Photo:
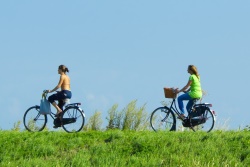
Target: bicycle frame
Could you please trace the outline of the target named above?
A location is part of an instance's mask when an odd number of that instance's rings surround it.
[[[182,113],[178,109],[176,103],[176,98],[172,98],[172,101],[169,106],[169,104],[162,107],[159,107],[154,110],[151,114],[150,119],[150,124],[154,131],[163,130],[175,131],[177,127],[177,119],[180,119],[183,127],[189,128],[195,131],[203,130],[208,132],[212,130],[214,126],[215,120],[215,115],[216,117],[214,110],[211,110],[212,104],[208,103],[204,103],[196,104],[198,100],[199,99],[193,99],[193,104],[191,108],[186,112],[188,113],[187,117],[181,117]]]
[[[82,104],[81,103],[70,103],[66,105],[62,111],[63,112],[69,107],[76,107],[82,111],[84,111],[78,106]],[[56,119],[55,115],[57,115],[51,111],[51,113],[45,115],[50,115],[52,119],[56,120],[54,119]],[[42,96],[43,97],[46,99],[47,99],[47,94],[49,94],[45,91],[47,90],[44,90]],[[36,106],[39,107],[40,109],[40,106]]]
[[[190,115],[193,107],[196,105],[196,100],[198,99],[194,99],[194,102],[192,108],[188,111],[186,112],[188,112],[188,116],[187,117],[183,119],[184,118],[180,117],[181,114],[177,108],[176,103],[176,98],[173,98],[172,102],[169,108],[176,114],[178,115],[178,116],[182,121],[184,123],[187,121],[189,121],[190,125],[189,127],[194,131],[195,131],[194,128],[194,126],[196,126],[195,124],[191,122],[191,118],[192,116]],[[206,104],[202,104],[207,107],[208,107],[208,108],[212,106],[212,105],[208,103],[204,103]],[[215,115],[214,110],[212,113]],[[168,115],[167,116],[168,118]]]
[[[177,108],[176,103],[176,99],[174,98],[171,103],[170,107],[169,108],[175,112],[179,117],[181,114]]]
[[[172,110],[175,114],[179,115],[178,116],[182,121],[183,122],[186,120],[188,120],[190,112],[191,111],[187,111],[188,113],[188,117],[183,119],[180,115],[181,115],[180,111],[177,109],[176,102],[176,98],[173,98],[172,102],[169,108],[171,109],[169,110]],[[192,123],[190,127],[194,132],[195,130],[193,128]],[[195,101],[194,104],[192,105],[195,105]],[[168,116],[167,114],[166,119]],[[176,122],[175,125],[174,126],[176,126]],[[177,127],[173,128],[175,129]]]
[[[70,132],[78,132],[83,128],[85,120],[85,114],[83,110],[79,107],[82,103],[65,103],[63,108],[62,109],[62,115],[61,113],[59,117],[56,116],[56,112],[51,110],[49,111],[51,112],[40,112],[40,106],[38,105],[33,106],[27,109],[25,113],[24,114],[23,120],[25,128],[29,131],[42,131],[45,127],[47,123],[48,118],[48,114],[54,121],[54,128],[62,127],[65,131]],[[42,95],[42,99],[43,98],[47,99],[47,93],[45,90]]]
[[[84,114],[83,110],[78,106],[82,104],[80,103],[72,103],[67,105],[66,105],[64,110],[61,112],[63,112],[69,107],[75,107],[82,111],[85,118],[85,112]],[[58,119],[54,116],[57,115],[51,111],[51,113],[47,114],[44,115],[50,115],[50,116],[53,120]],[[35,120],[41,115],[43,115],[39,113],[35,119]],[[35,107],[38,109],[40,109],[40,106],[36,105]]]

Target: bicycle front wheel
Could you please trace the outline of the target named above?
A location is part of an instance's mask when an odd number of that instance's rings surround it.
[[[167,107],[160,107],[156,109],[152,112],[150,119],[150,124],[153,130],[156,131],[174,131],[176,127],[176,118],[172,110]]]
[[[209,108],[207,108],[202,116],[200,116],[200,118],[203,123],[195,126],[193,128],[194,131],[201,131],[210,132],[213,128],[215,123],[215,119],[214,115]]]
[[[85,121],[85,117],[82,111],[82,110],[77,107],[69,107],[68,109],[67,107],[63,114],[62,121],[62,126],[65,131],[70,133],[71,132],[77,132],[81,131],[84,125]]]
[[[40,109],[40,107],[38,106],[34,106],[30,108],[25,112],[23,119],[23,121],[25,128],[29,131],[35,132],[37,131],[41,131],[45,128],[47,121],[47,115],[44,115],[39,113]]]

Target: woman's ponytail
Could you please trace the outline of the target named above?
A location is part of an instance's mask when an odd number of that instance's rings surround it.
[[[60,65],[59,68],[60,69],[65,73],[68,72],[69,74],[69,69],[64,65]]]

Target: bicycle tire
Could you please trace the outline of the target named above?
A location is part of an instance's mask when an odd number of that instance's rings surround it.
[[[39,113],[40,107],[41,106],[33,106],[26,110],[26,111],[23,118],[23,122],[25,127],[28,131],[33,132],[41,131],[45,128],[47,121],[47,115],[44,115]]]
[[[62,126],[65,131],[69,133],[76,132],[77,132],[81,131],[84,125],[85,121],[85,116],[83,110],[82,110],[78,107],[74,106],[76,107],[70,107],[66,108],[63,112],[62,120],[63,122]]]
[[[175,131],[176,129],[176,118],[173,111],[170,108],[166,107],[160,107],[156,109],[152,112],[152,113],[150,117],[150,124],[153,130],[157,132],[158,131]]]
[[[211,110],[207,107],[205,110],[204,114],[198,118],[197,117],[196,119],[200,119],[205,123],[201,123],[192,127],[193,130],[195,131],[199,131],[210,132],[213,128],[215,123],[215,119],[214,115]],[[190,121],[191,126],[192,124],[192,120],[194,120],[195,118],[192,118],[191,116]]]

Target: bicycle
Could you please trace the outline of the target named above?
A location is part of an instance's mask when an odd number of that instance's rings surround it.
[[[209,132],[213,129],[215,122],[215,111],[210,109],[213,105],[209,103],[206,103],[196,104],[199,99],[193,99],[194,101],[193,105],[189,111],[188,110],[188,115],[186,118],[182,118],[181,115],[180,111],[177,109],[176,104],[176,95],[174,91],[174,89],[168,88],[169,89],[164,89],[165,91],[165,97],[167,98],[171,98],[173,99],[171,103],[170,107],[165,106],[157,108],[153,111],[150,117],[150,124],[153,130],[156,131],[163,131],[161,130],[170,131],[176,131],[176,125],[177,123],[176,114],[182,122],[183,126],[191,129],[195,132],[196,131],[204,131]]]
[[[53,113],[52,111],[45,114],[44,113],[40,113],[40,106],[38,105],[33,106],[27,109],[24,115],[23,120],[24,125],[27,130],[33,132],[42,131],[45,127],[47,123],[48,120],[47,115],[51,116],[51,117],[54,121],[54,128],[62,127],[65,131],[69,133],[72,132],[77,132],[81,131],[84,125],[85,121],[85,115],[83,110],[79,107],[82,103],[71,103],[67,104],[68,105],[64,105],[64,108],[62,112],[61,117],[56,117],[56,113]],[[42,97],[47,98],[47,94],[49,94],[45,91],[43,91]],[[70,99],[64,99],[65,103]]]

